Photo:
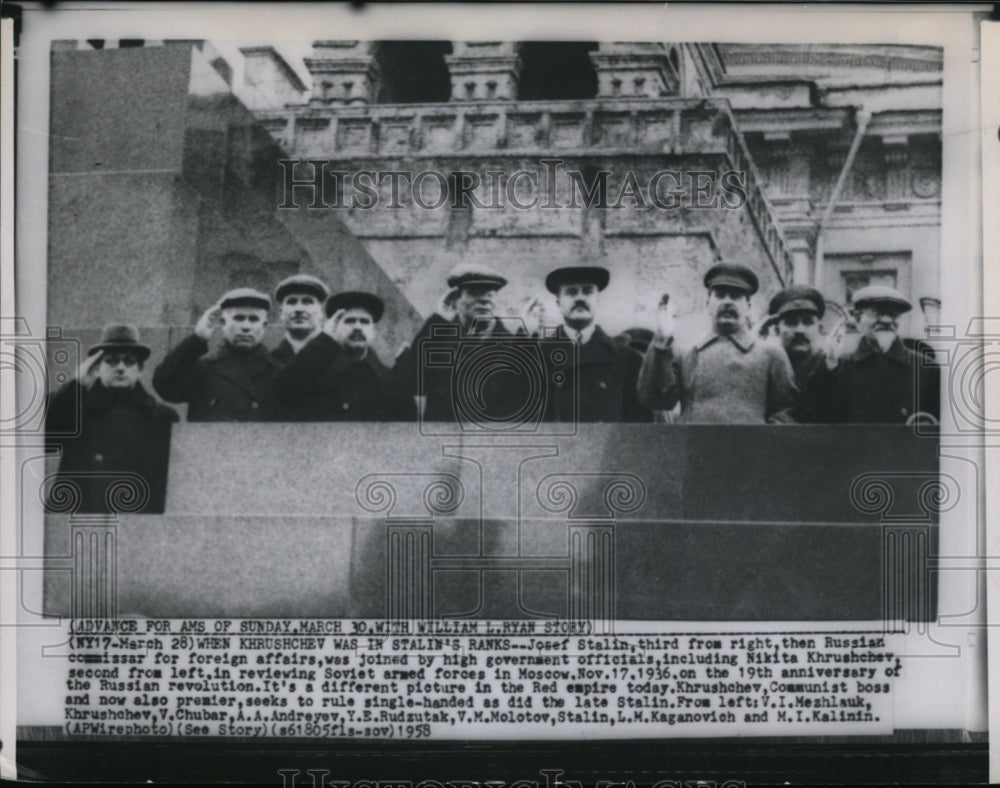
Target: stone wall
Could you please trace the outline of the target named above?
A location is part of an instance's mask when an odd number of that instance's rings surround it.
[[[371,289],[383,296],[398,317],[378,348],[387,361],[402,338],[411,336],[419,318],[336,216],[323,212],[315,223],[304,220],[305,211],[281,211],[283,150],[232,93],[195,42],[158,47],[53,52],[52,69],[48,273],[48,322],[89,346],[106,323],[127,322],[139,326],[144,340],[153,347],[151,368],[225,290],[248,285],[271,293],[279,280],[298,270],[317,274],[335,289]],[[274,312],[268,342],[276,342],[281,332]]]

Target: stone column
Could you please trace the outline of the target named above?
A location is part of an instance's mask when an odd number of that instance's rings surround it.
[[[521,67],[520,57],[514,42],[455,42],[453,54],[444,56],[450,72],[452,101],[514,100],[517,96],[517,90]]]
[[[310,105],[361,105],[374,103],[378,92],[380,75],[374,52],[374,42],[362,41],[333,41],[324,40],[314,42],[312,56],[303,60],[312,77],[313,89]]]
[[[643,42],[617,43],[601,43],[598,50],[589,54],[597,72],[598,98],[633,97],[643,97],[652,98],[669,95],[677,95],[680,87],[680,74],[676,64],[670,61],[665,44]]]

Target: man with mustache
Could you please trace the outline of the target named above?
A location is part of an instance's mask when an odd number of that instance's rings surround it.
[[[279,376],[276,385],[278,398],[303,421],[413,421],[416,416],[414,402],[392,384],[389,370],[378,357],[372,346],[377,324],[384,314],[384,302],[378,296],[366,292],[352,291],[333,295],[326,303],[325,309],[328,319],[322,330],[301,349]]]
[[[833,376],[827,365],[827,354],[821,346],[820,322],[826,311],[825,299],[815,288],[799,285],[784,289],[772,298],[769,305],[769,318],[777,322],[779,338],[791,364],[798,393],[793,414],[797,422],[821,422],[829,420],[829,397],[833,382]]]
[[[317,278],[307,274],[295,274],[278,283],[275,293],[275,300],[279,306],[279,316],[285,329],[285,334],[282,340],[272,352],[272,356],[286,366],[304,346],[322,330],[324,321],[324,306],[330,294],[326,284]]]
[[[563,325],[556,329],[556,339],[575,343],[577,348],[574,361],[564,370],[565,376],[550,375],[546,420],[559,422],[652,422],[652,414],[640,405],[637,394],[637,381],[642,357],[625,344],[609,337],[596,322],[596,312],[601,293],[609,283],[610,275],[607,269],[597,266],[574,266],[556,269],[548,274],[545,281],[546,288],[555,296],[563,318]]]
[[[507,284],[507,278],[488,266],[477,263],[459,263],[448,273],[447,284],[450,289],[439,301],[435,311],[416,334],[411,344],[398,358],[393,371],[396,385],[413,397],[422,421],[475,423],[478,428],[502,431],[523,409],[526,397],[531,398],[530,383],[522,372],[510,363],[509,343],[515,340],[515,333],[495,314],[497,292]],[[466,374],[481,371],[482,375]]]
[[[686,352],[678,354],[673,346],[673,327],[669,312],[663,311],[660,326],[644,357],[638,381],[639,400],[646,408],[672,410],[679,401],[681,406],[680,423],[753,424],[790,422],[795,390],[789,359],[781,349],[756,337],[748,328],[750,297],[758,290],[758,278],[748,267],[738,264],[720,263],[709,269],[703,280],[708,292],[707,304],[713,330]]]
[[[836,364],[833,388],[831,395],[832,420],[839,422],[868,423],[909,423],[915,419],[939,417],[939,369],[935,366],[921,363],[917,354],[905,347],[898,335],[898,321],[900,316],[913,308],[908,299],[896,289],[883,285],[869,285],[855,292],[852,299],[852,307],[860,336],[857,349]]]
[[[90,348],[77,378],[69,381],[51,397],[46,414],[46,429],[53,444],[62,449],[57,476],[75,486],[80,494],[76,513],[109,513],[114,509],[113,488],[122,485],[137,491],[137,511],[162,514],[165,503],[167,471],[172,423],[180,420],[176,412],[156,400],[142,385],[143,367],[151,352],[150,347],[140,343],[137,328],[127,325],[108,325],[103,331],[100,342]]]
[[[153,372],[153,389],[167,402],[188,404],[187,420],[191,422],[204,421],[256,421],[283,420],[285,416],[274,395],[274,380],[282,365],[267,352],[261,343],[267,324],[271,301],[269,296],[250,288],[239,288],[228,292],[199,318],[193,333],[172,349]],[[222,343],[215,350],[209,351],[209,342],[217,330],[222,334]]]

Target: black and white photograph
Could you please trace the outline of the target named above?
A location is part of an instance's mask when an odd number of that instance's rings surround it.
[[[4,769],[21,779],[179,780],[179,766],[119,746],[218,747],[213,764],[182,779],[233,779],[309,784],[388,780],[554,785],[699,780],[744,786],[764,779],[730,760],[700,772],[656,759],[656,743],[865,746],[934,749],[968,780],[986,780],[986,661],[988,348],[1000,339],[1000,319],[985,311],[979,121],[979,31],[976,7],[904,11],[651,6],[463,6],[462,18],[439,6],[207,6],[46,10],[26,3],[16,44],[16,232],[12,265],[4,260],[3,371],[10,401],[3,417],[5,650],[18,662],[5,676]],[[373,754],[386,745],[419,759],[422,748],[445,747],[453,770],[396,762],[379,773]],[[867,776],[879,782],[914,780],[928,768],[910,760]],[[545,743],[596,747],[581,761],[543,749]],[[624,765],[627,741],[641,743],[642,778]],[[480,741],[502,764],[479,764],[467,743]],[[115,763],[104,770],[79,754],[91,744]],[[222,771],[257,744],[269,753]],[[337,767],[344,746],[370,753]]]

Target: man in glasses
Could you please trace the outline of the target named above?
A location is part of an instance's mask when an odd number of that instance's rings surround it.
[[[758,279],[751,269],[741,264],[719,263],[708,270],[703,281],[707,291],[707,307],[711,321],[711,331],[686,352],[678,353],[673,345],[673,325],[669,310],[662,310],[658,330],[645,355],[638,379],[639,401],[651,410],[671,410],[680,401],[682,423],[760,424],[791,421],[795,390],[790,362],[782,350],[754,335],[749,328],[750,297],[758,291]]]
[[[857,349],[836,364],[831,402],[832,421],[862,423],[910,423],[916,420],[937,420],[939,416],[939,369],[935,366],[921,363],[917,354],[905,347],[900,339],[898,323],[900,316],[913,308],[908,299],[896,289],[885,285],[869,285],[855,292],[852,299],[852,308],[860,336]]]
[[[138,330],[128,325],[109,325],[103,331],[101,341],[90,348],[77,378],[70,381],[52,396],[46,415],[46,427],[51,443],[62,451],[56,479],[74,491],[79,500],[71,511],[82,513],[108,513],[116,510],[116,501],[125,501],[130,512],[161,513],[164,508],[171,425],[179,419],[177,413],[152,397],[142,385],[143,366],[151,349],[139,341]],[[63,511],[63,507],[53,505],[58,500],[69,500],[53,486],[50,490],[49,508]]]

